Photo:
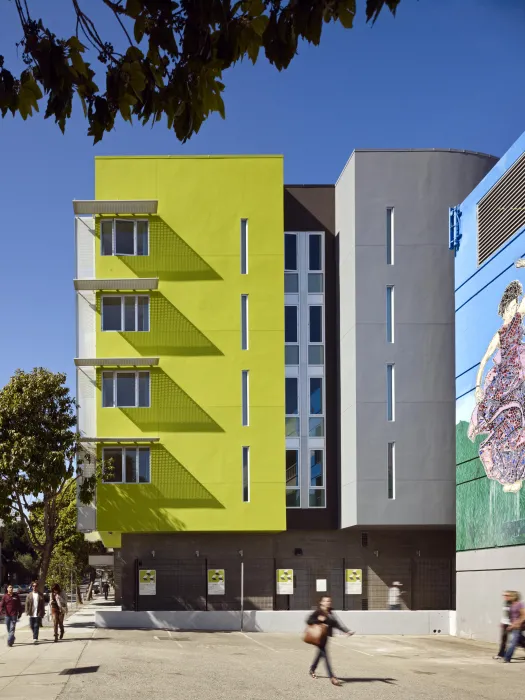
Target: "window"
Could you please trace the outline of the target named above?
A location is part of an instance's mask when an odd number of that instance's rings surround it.
[[[286,377],[285,382],[285,395],[286,415],[298,415],[299,411],[298,402],[298,378],[292,377]]]
[[[145,256],[149,254],[149,221],[145,220],[105,219],[101,220],[101,254],[104,256],[110,255],[123,256]]]
[[[319,305],[320,306],[309,306],[309,342],[314,343],[323,343],[323,332],[322,313],[323,307]]]
[[[391,364],[387,364],[387,421],[395,421],[395,365]]]
[[[392,443],[388,443],[388,455],[387,459],[388,469],[388,499],[395,500],[395,443],[391,442]]]
[[[394,208],[387,208],[386,213],[386,243],[387,265],[394,265]]]
[[[286,415],[285,420],[285,433],[286,437],[298,437],[300,434],[300,425],[298,416],[299,412],[298,393],[298,378],[292,377],[285,377],[285,411]]]
[[[297,238],[296,234],[290,234],[286,233],[285,236],[285,258],[284,265],[286,271],[297,271]]]
[[[325,494],[324,471],[324,455],[323,450],[314,449],[310,451],[310,467],[309,482],[310,486],[309,493],[309,507],[314,508],[320,508],[325,507]]]
[[[139,447],[141,448],[103,448],[103,469],[104,473],[103,480],[106,483],[150,483],[151,479],[150,474],[150,448]]]
[[[249,502],[250,498],[250,477],[249,460],[249,456],[250,448],[246,446],[242,448],[242,471],[243,493],[243,502]]]
[[[299,345],[285,345],[285,365],[299,365]]]
[[[298,294],[298,273],[293,273],[285,272],[285,294]]]
[[[241,350],[248,350],[248,295],[241,295]]]
[[[243,370],[242,373],[242,426],[249,426],[249,374],[248,370]]]
[[[286,474],[285,478],[286,484],[286,508],[300,508],[300,503],[299,472],[298,470],[299,464],[298,458],[299,454],[298,450],[286,450]]]
[[[323,378],[319,377],[311,377],[309,380],[310,393],[309,398],[309,412],[310,416],[309,421],[309,437],[324,437],[324,417],[322,417],[323,412]]]
[[[248,274],[248,219],[241,219],[241,274],[245,275]]]
[[[123,296],[113,295],[109,296],[102,296],[102,331],[149,331],[149,296],[144,296],[125,295]]]
[[[285,305],[285,343],[298,343],[298,306]]]
[[[308,350],[308,365],[324,365],[324,345],[309,345]]]
[[[394,343],[394,286],[387,286],[386,290],[387,294],[386,299],[386,315],[387,337],[387,343]]]
[[[309,271],[322,271],[322,236],[319,234],[309,234]]]
[[[308,293],[323,294],[323,273],[308,273]]]
[[[132,372],[129,371],[125,372],[102,372],[102,407],[119,407],[123,408],[128,407],[150,407],[150,373],[146,371]]]

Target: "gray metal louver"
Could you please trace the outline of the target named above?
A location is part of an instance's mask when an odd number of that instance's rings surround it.
[[[477,235],[478,265],[482,264],[521,228],[525,225],[525,152],[506,172],[478,203],[477,208]]]

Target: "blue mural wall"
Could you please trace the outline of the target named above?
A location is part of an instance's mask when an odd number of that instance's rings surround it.
[[[525,227],[514,232],[484,264],[477,265],[477,205],[480,200],[525,151],[524,133],[469,196],[459,207],[459,238],[455,261],[456,357],[456,429],[457,551],[521,544],[525,543],[525,346],[523,321],[525,317]]]

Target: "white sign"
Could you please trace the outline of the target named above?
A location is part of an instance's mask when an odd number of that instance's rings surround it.
[[[326,592],[327,590],[327,580],[325,579],[316,579],[316,591],[319,592]]]
[[[225,569],[208,569],[208,595],[225,595]]]
[[[139,595],[156,595],[156,570],[149,570],[139,569]]]
[[[348,595],[362,595],[362,569],[346,569],[345,574],[345,593]]]
[[[277,595],[293,595],[293,569],[278,569],[276,573],[277,577]]]

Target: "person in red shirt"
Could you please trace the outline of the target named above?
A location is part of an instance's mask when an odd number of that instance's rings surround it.
[[[0,614],[4,614],[7,628],[7,643],[8,647],[12,647],[15,640],[15,630],[17,621],[19,620],[22,614],[22,606],[18,594],[13,592],[13,587],[10,583],[7,587],[7,593],[2,598],[0,602]]]

